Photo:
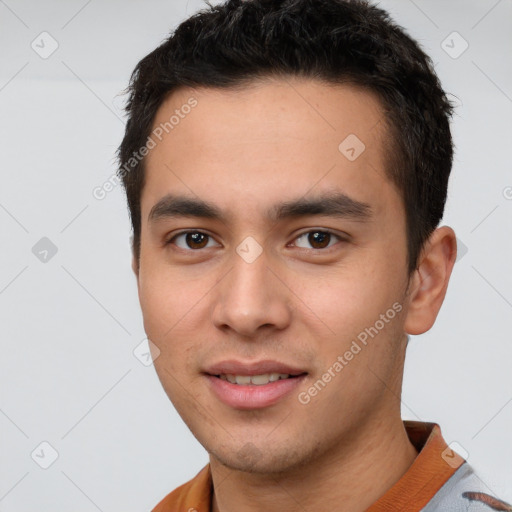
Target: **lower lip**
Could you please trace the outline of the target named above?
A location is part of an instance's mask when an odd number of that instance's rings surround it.
[[[253,385],[255,384],[243,385],[233,384],[218,377],[207,375],[207,378],[214,393],[220,401],[233,408],[245,410],[265,408],[276,403],[297,388],[303,381],[306,375],[302,375],[297,377],[292,378],[282,379],[262,385]]]

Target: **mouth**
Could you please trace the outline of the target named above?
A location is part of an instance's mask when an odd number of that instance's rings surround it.
[[[232,408],[242,410],[260,409],[276,404],[292,393],[305,379],[308,373],[302,369],[278,362],[269,360],[250,363],[245,363],[237,361],[225,361],[208,368],[204,373],[209,385],[209,389],[218,400]]]
[[[241,375],[227,374],[213,375],[216,377],[235,385],[243,386],[250,385],[261,386],[281,380],[296,378],[305,374],[296,375],[292,375],[284,373],[264,373],[266,374],[252,375]]]

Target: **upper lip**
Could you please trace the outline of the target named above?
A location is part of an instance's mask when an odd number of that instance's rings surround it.
[[[285,363],[271,360],[265,360],[249,362],[245,362],[234,360],[226,360],[212,365],[206,368],[205,373],[212,375],[231,375],[250,376],[275,373],[294,375],[300,375],[306,373],[305,370],[299,368]]]

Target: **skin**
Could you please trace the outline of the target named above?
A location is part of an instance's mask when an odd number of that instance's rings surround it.
[[[403,426],[400,414],[400,399],[407,334],[420,334],[431,328],[443,301],[456,254],[455,233],[447,226],[436,229],[423,250],[417,270],[408,276],[405,215],[400,193],[385,175],[386,128],[379,100],[370,93],[348,85],[331,86],[314,80],[285,78],[255,83],[241,90],[197,89],[181,88],[169,96],[156,114],[155,128],[194,96],[199,104],[147,155],[146,180],[141,199],[142,222],[140,263],[133,261],[146,334],[160,351],[154,362],[160,382],[184,421],[209,454],[214,486],[213,511],[293,511],[337,509],[342,501],[344,511],[364,511],[400,479],[417,456]],[[203,372],[206,366],[227,359],[250,361],[272,359],[302,368],[308,373],[301,387],[272,406],[257,410],[235,410],[213,396]],[[338,191],[371,206],[372,216],[366,220],[318,215],[272,221],[265,214],[274,203]],[[209,201],[226,213],[225,222],[197,217],[163,218],[153,223],[147,220],[153,206],[168,192]],[[396,302],[402,309],[307,405],[300,402],[296,393],[308,390],[350,347],[357,335],[376,322]],[[355,161],[349,161],[337,147],[350,134],[355,134],[367,147]],[[247,263],[235,250],[248,235],[254,238],[264,251],[253,263]],[[166,244],[178,231],[189,229],[209,234],[207,246],[199,249],[182,236]],[[329,229],[335,233],[325,249],[317,247],[307,232]]]

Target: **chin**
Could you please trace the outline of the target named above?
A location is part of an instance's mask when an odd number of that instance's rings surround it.
[[[276,447],[276,443],[269,440],[255,444],[251,442],[241,443],[237,446],[227,446],[210,448],[205,446],[211,457],[215,459],[220,464],[232,470],[255,474],[267,475],[271,474],[278,475],[290,472],[308,464],[316,456],[316,450],[312,450],[308,453],[304,451],[298,451],[296,445],[284,446]]]
[[[271,474],[278,474],[287,472],[294,466],[293,461],[289,459],[289,455],[281,456],[274,454],[268,454],[263,455],[252,443],[247,443],[239,452],[215,454],[212,451],[211,455],[222,465],[232,470],[249,473],[266,475]]]

